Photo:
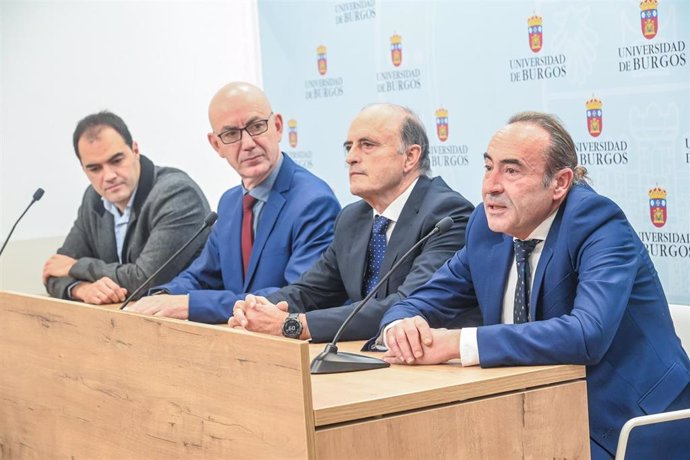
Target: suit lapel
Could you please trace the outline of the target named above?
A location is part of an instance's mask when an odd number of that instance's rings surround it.
[[[554,253],[553,248],[555,246],[558,233],[561,225],[564,206],[562,205],[557,214],[552,224],[546,239],[535,273],[530,296],[530,306],[529,317],[531,321],[536,320],[537,305],[543,282],[546,269]]]
[[[287,155],[283,155],[283,161],[275,181],[268,200],[264,205],[260,215],[249,264],[244,283],[245,290],[247,290],[257,268],[258,263],[261,259],[261,254],[271,234],[282,209],[285,205],[286,201],[284,194],[288,193],[290,184],[295,171],[294,164]],[[241,265],[241,256],[240,258],[240,267]]]
[[[534,321],[537,320],[536,312],[537,310],[537,303],[543,282],[544,274],[553,254],[553,248],[544,246],[535,273],[530,294],[529,315],[530,321]]]
[[[363,286],[363,280],[366,267],[366,261],[367,249],[372,229],[373,221],[373,214],[372,209],[366,202],[362,201],[358,210],[358,214],[353,220],[354,226],[347,231],[351,243],[343,258],[345,262],[342,266],[341,270],[351,271],[353,275],[351,279],[356,283],[354,292],[361,293]],[[358,237],[358,235],[367,235],[364,237]],[[349,277],[343,276],[343,280]],[[360,299],[350,299],[354,301]]]
[[[417,239],[425,235],[417,235],[419,229],[409,227],[410,223],[415,221],[416,217],[420,211],[422,202],[425,197],[431,182],[427,176],[419,176],[416,184],[403,208],[394,228],[389,241],[388,241],[385,255],[381,265],[380,274],[380,278],[386,274],[399,258],[417,242]],[[382,296],[386,296],[390,294],[389,289],[387,284],[382,292]]]
[[[286,200],[282,195],[274,190],[272,190],[271,195],[263,208],[257,228],[257,232],[252,249],[250,261],[247,273],[245,277],[245,286],[248,286],[255,272],[263,250],[281,211],[285,204]]]
[[[122,263],[134,262],[129,260],[128,255],[130,243],[130,239],[132,235],[142,207],[152,189],[155,182],[155,178],[156,174],[154,164],[146,157],[140,154],[140,165],[141,167],[139,180],[131,211],[130,218],[124,240],[122,251]]]
[[[108,212],[104,210],[96,219],[96,224],[99,228],[93,235],[102,235],[95,243],[95,247],[96,247],[101,259],[105,261],[118,261],[117,246],[115,238],[114,225],[114,217]]]
[[[243,192],[241,186],[238,186],[237,194],[237,198],[230,201],[229,215],[226,222],[222,225],[216,224],[212,231],[217,233],[218,240],[227,238],[227,244],[233,248],[228,254],[230,259],[227,263],[229,269],[223,270],[223,278],[231,277],[235,282],[224,281],[225,286],[237,286],[245,284],[243,282],[245,278],[242,268],[241,237],[242,209],[242,198]],[[221,264],[225,267],[225,262]]]
[[[482,305],[484,313],[484,324],[500,324],[502,321],[502,315],[505,289],[513,258],[513,238],[507,235],[503,235],[503,239],[492,247],[487,256],[487,269],[489,272],[489,282],[487,285],[486,297],[488,301]],[[498,277],[499,283],[492,282],[497,279],[490,274],[493,272]]]

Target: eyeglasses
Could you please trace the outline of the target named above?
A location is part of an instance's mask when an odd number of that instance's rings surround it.
[[[265,133],[268,129],[268,122],[273,113],[272,111],[266,119],[256,120],[245,126],[246,127],[228,129],[218,134],[216,134],[223,144],[232,144],[241,140],[243,131],[245,131],[252,137]]]

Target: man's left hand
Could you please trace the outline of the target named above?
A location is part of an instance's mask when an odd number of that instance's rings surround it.
[[[280,336],[282,333],[283,324],[288,314],[288,303],[284,301],[274,304],[269,301],[264,297],[248,294],[244,301],[237,301],[233,309],[233,316],[229,319],[228,324],[232,327],[240,327],[250,331]]]
[[[160,295],[155,295],[142,298],[135,303],[126,307],[124,311],[128,311],[156,316],[160,316],[187,320],[189,315],[189,299],[188,295],[170,295],[162,294]]]
[[[48,278],[51,277],[63,277],[68,276],[70,270],[77,260],[68,256],[58,254],[54,254],[44,264],[42,275],[43,285],[47,284]]]
[[[460,358],[459,353],[459,349],[461,330],[435,329],[429,329],[432,341],[421,343],[422,352],[419,356],[409,355],[405,357],[398,346],[397,352],[393,351],[394,346],[386,352],[383,358],[386,362],[393,364],[401,364],[420,365],[437,364],[445,362],[451,359]],[[391,336],[389,335],[389,342]]]

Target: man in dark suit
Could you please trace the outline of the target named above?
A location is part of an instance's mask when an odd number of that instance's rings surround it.
[[[428,279],[441,264],[463,245],[466,221],[474,207],[458,193],[450,189],[440,177],[428,178],[429,164],[428,140],[422,123],[407,109],[393,104],[374,104],[363,109],[352,123],[344,145],[347,155],[351,193],[363,199],[344,208],[336,223],[334,240],[315,265],[297,281],[263,298],[251,296],[235,305],[230,325],[255,331],[317,341],[330,341],[344,320],[376,283],[380,275],[385,274],[397,260],[445,216],[451,216],[455,223],[448,232],[431,238],[402,265],[344,332],[343,339],[350,340],[367,338],[377,331],[379,320],[390,305],[404,298]],[[471,312],[459,322],[472,324],[479,317]]]
[[[573,140],[554,116],[530,112],[516,115],[491,141],[485,155],[484,202],[473,214],[467,228],[467,243],[428,283],[388,311],[381,323],[383,333],[379,335],[389,348],[385,359],[392,363],[431,364],[459,358],[463,365],[500,366],[505,365],[586,364],[592,458],[611,458],[615,451],[621,427],[630,417],[690,407],[690,362],[675,333],[663,289],[646,250],[620,208],[583,182],[586,171],[578,165]],[[690,449],[690,421],[684,420],[635,429],[630,437],[629,458],[686,458]],[[442,329],[464,310],[480,306],[485,326],[458,330]]]
[[[78,123],[73,136],[74,150],[91,185],[86,190],[74,224],[61,248],[45,262],[42,279],[50,296],[78,300],[93,304],[121,303],[127,294],[133,291],[198,230],[210,208],[203,193],[187,174],[174,168],[156,166],[146,157],[142,155],[127,126],[120,117],[110,112],[104,111],[86,117]],[[156,278],[157,283],[168,281],[187,266],[199,254],[208,232],[192,244]]]
[[[235,82],[224,86],[213,97],[209,106],[209,119],[213,131],[207,135],[209,142],[220,157],[225,159],[241,177],[241,184],[225,192],[218,205],[218,220],[201,254],[188,269],[167,284],[153,288],[152,292],[166,293],[144,298],[128,309],[143,313],[210,323],[226,323],[235,301],[244,297],[246,292],[270,293],[295,280],[310,267],[332,241],[335,217],[340,210],[339,203],[326,183],[294,162],[280,151],[279,143],[283,132],[282,115],[274,113],[264,92],[255,86],[244,82]]]

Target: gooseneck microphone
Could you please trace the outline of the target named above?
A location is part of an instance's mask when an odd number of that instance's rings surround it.
[[[120,310],[123,310],[144,288],[186,248],[207,228],[213,225],[217,219],[217,213],[211,211],[205,218],[202,227],[180,248],[167,260],[133,292],[125,299],[124,303],[120,306]]]
[[[0,256],[5,248],[9,240],[17,225],[33,204],[41,199],[44,193],[44,189],[39,187],[34,193],[32,200],[27,207],[14,224],[9,233],[0,251]]]
[[[311,364],[311,374],[321,374],[349,372],[389,367],[388,363],[380,359],[349,353],[338,353],[337,343],[344,331],[358,312],[363,308],[410,254],[433,235],[444,233],[450,229],[455,221],[448,215],[440,220],[430,232],[411,247],[391,268],[379,281],[359,304],[353,310],[343,323],[332,340],[319,355],[314,358]]]

